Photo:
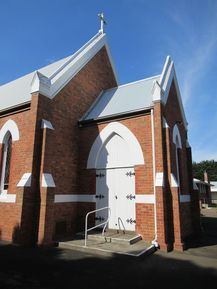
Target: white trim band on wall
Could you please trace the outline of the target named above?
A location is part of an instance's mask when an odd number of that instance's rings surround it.
[[[153,194],[148,195],[150,194],[143,194],[141,195],[136,195],[136,203],[141,203],[150,204],[154,204],[155,202],[155,195]]]
[[[181,203],[190,202],[191,200],[191,199],[190,195],[180,195],[180,201]]]
[[[0,195],[0,203],[15,203],[16,201],[16,194],[12,194],[2,193]]]
[[[96,202],[96,195],[82,195],[66,194],[56,194],[54,198],[54,203],[58,203],[73,202]]]
[[[96,195],[84,195],[66,194],[56,194],[54,198],[54,203],[58,203],[75,202],[96,202]],[[154,194],[143,194],[141,195],[136,195],[136,203],[141,203],[154,204],[155,202]]]
[[[158,187],[163,187],[164,185],[164,176],[163,172],[157,172],[155,178],[155,186]]]

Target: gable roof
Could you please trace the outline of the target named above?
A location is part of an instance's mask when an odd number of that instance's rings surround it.
[[[107,51],[114,74],[118,84],[117,76],[113,62],[107,42],[106,36],[103,32],[99,32],[82,47],[75,53],[69,56],[49,65],[15,80],[8,83],[4,85],[0,86],[0,111],[22,105],[31,101],[31,93],[35,92],[39,92],[44,95],[52,99],[66,84],[69,81],[81,70],[86,63],[90,61],[103,46],[105,46]]]
[[[180,93],[177,80],[175,71],[174,64],[170,56],[169,55],[166,59],[162,72],[160,75],[127,84],[103,91],[88,111],[84,115],[80,120],[80,122],[85,122],[103,119],[116,116],[123,115],[129,113],[143,111],[152,107],[153,107],[155,101],[161,101],[165,105],[167,101],[171,85],[173,80],[175,84],[177,93],[178,101],[183,120],[184,125],[187,130],[187,121],[185,115]]]
[[[153,106],[153,99],[152,92],[155,81],[160,79],[160,76],[155,76],[153,77],[134,82],[123,85],[103,91],[92,106],[83,117],[81,120],[82,121],[94,120],[106,117],[110,117],[116,115],[129,113],[131,112],[140,111]]]
[[[175,85],[177,94],[178,101],[185,129],[187,130],[188,123],[186,118],[182,101],[178,83],[177,79],[176,74],[174,63],[171,57],[167,56],[161,75],[159,82],[157,80],[155,87],[153,95],[153,100],[156,101],[160,100],[164,105],[168,102],[167,101],[169,94],[170,88],[173,80]]]

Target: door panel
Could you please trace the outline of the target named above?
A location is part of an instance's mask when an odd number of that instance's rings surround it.
[[[135,230],[135,182],[134,169],[132,168],[125,168],[121,169],[115,169],[116,181],[116,195],[117,195],[115,208],[116,214],[115,218],[116,218],[117,227],[120,229],[131,230]]]
[[[109,206],[108,205],[108,187],[106,181],[106,170],[96,170],[96,209],[98,209]],[[96,212],[96,225],[102,223],[107,220],[108,216],[108,211],[106,210],[101,210],[103,211]]]
[[[96,177],[96,209],[102,208],[108,206],[111,208],[111,213],[109,221],[109,229],[126,230],[135,231],[135,181],[134,168],[130,168],[121,168],[102,170],[97,170]],[[96,222],[96,224],[103,222],[102,217],[105,221],[108,216],[108,212],[106,209],[105,211],[97,212],[96,216],[98,219]]]

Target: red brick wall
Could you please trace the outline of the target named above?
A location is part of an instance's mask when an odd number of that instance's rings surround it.
[[[46,129],[44,145],[42,146],[41,159],[41,173],[48,173],[52,174],[56,187],[52,189],[51,195],[58,194],[79,194],[78,179],[78,165],[80,161],[78,155],[78,151],[80,146],[79,139],[79,133],[78,120],[80,119],[103,89],[106,89],[117,85],[107,54],[106,49],[103,47],[59,93],[51,100],[41,95],[40,100],[38,118],[40,122],[42,118],[46,119],[52,123],[54,130]],[[77,225],[76,212],[78,212],[77,205],[73,203],[52,204],[53,208],[48,208],[47,203],[47,190],[42,194],[41,201],[41,208],[39,230],[39,236],[40,242],[44,242],[49,243],[55,234],[56,223],[63,222],[65,219],[67,232],[72,234],[80,225]],[[88,206],[92,209],[92,203]]]
[[[33,236],[36,241],[37,237],[41,243],[51,243],[52,238],[55,234],[56,222],[66,221],[67,230],[74,231],[76,226],[76,221],[75,217],[77,210],[77,204],[70,203],[54,204],[54,194],[65,194],[78,193],[77,175],[78,169],[78,133],[79,131],[77,123],[79,119],[86,111],[92,103],[94,99],[98,96],[102,89],[106,89],[117,85],[107,54],[106,49],[103,47],[61,91],[51,100],[43,96],[36,93],[32,95],[31,110],[11,115],[0,119],[0,128],[9,119],[13,120],[17,123],[20,133],[20,140],[13,144],[13,151],[11,163],[11,168],[8,193],[17,194],[17,200],[15,204],[10,204],[0,203],[0,238],[7,240],[15,239],[19,242],[26,243],[30,242],[29,236]],[[56,184],[56,188],[40,188],[40,184],[39,179],[42,173],[51,173]],[[25,172],[32,172],[32,184],[31,188],[17,188],[17,184]],[[41,128],[41,122],[42,118],[50,121],[55,129],[54,131],[46,129],[44,132]]]
[[[16,122],[19,130],[19,134],[20,140],[13,142],[12,149],[10,173],[8,192],[8,194],[16,194],[16,203],[0,203],[0,225],[1,239],[6,240],[13,240],[16,242],[21,242],[21,238],[24,243],[31,241],[33,216],[32,213],[32,205],[33,191],[29,188],[18,188],[17,185],[24,173],[32,173],[34,145],[35,121],[36,116],[35,111],[36,107],[34,102],[29,110],[25,111],[0,118],[0,128],[10,119]],[[24,198],[26,200],[24,206]]]
[[[151,119],[150,114],[147,115],[129,118],[130,119],[119,120],[119,122],[127,127],[135,136],[140,144],[144,156],[145,164],[141,165],[135,167],[135,186],[136,194],[153,194],[153,176],[152,153]],[[95,124],[81,127],[79,134],[79,142],[80,146],[79,153],[80,166],[79,177],[79,181],[80,193],[90,194],[91,193],[95,194],[95,184],[96,180],[95,175],[95,171],[86,169],[88,157],[91,147],[99,133],[109,122]],[[154,239],[154,204],[136,204],[136,231],[143,236],[143,238],[150,241]]]
[[[172,140],[173,127],[177,124],[181,137],[182,149],[179,150],[180,156],[180,163],[179,165],[181,181],[181,186],[179,190],[178,194],[187,195],[192,195],[193,190],[192,183],[192,173],[191,156],[191,152],[189,156],[186,140],[187,140],[187,132],[184,127],[183,122],[182,116],[179,105],[175,85],[173,81],[171,87],[166,105],[163,108],[163,115],[167,122],[168,126],[169,141],[170,167],[168,167],[168,176],[171,172],[177,179],[176,156],[176,147]],[[179,226],[181,227],[181,233],[180,231],[182,241],[188,236],[193,233],[192,220],[192,202],[180,203],[178,199],[177,200],[178,204],[173,204],[178,211],[179,212],[174,212],[173,221],[175,228]],[[177,223],[177,216],[180,216],[180,224]],[[183,123],[176,123],[181,121]],[[173,188],[173,193],[175,191]]]

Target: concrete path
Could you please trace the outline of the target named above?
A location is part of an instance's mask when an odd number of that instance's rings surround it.
[[[122,288],[127,289],[166,288],[185,289],[215,288],[217,283],[217,235],[215,229],[217,225],[217,209],[207,212],[202,210],[202,222],[204,229],[204,233],[194,246],[183,253],[176,252],[166,253],[158,251],[153,254],[142,259],[136,259],[131,257],[113,256],[109,257],[105,256],[96,256],[76,251],[63,249],[53,248],[42,249],[36,248],[24,248],[7,244],[2,242],[0,246],[0,289],[49,289],[53,288],[64,289],[111,289]]]

